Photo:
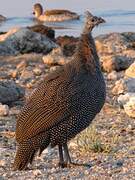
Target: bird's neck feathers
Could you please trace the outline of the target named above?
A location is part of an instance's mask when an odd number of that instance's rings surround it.
[[[78,46],[77,53],[76,55],[78,60],[80,61],[80,66],[85,68],[87,70],[93,74],[96,70],[96,66],[99,66],[99,61],[98,56],[97,54],[95,45],[93,37],[92,37],[91,33],[83,33],[81,36]]]

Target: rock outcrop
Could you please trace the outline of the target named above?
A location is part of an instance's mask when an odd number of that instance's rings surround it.
[[[102,67],[104,71],[108,72],[115,71],[113,70],[119,71],[127,69],[133,62],[133,60],[129,57],[121,55],[103,55],[105,56],[101,56],[101,61]]]
[[[46,54],[52,50],[54,48],[58,47],[58,45],[57,45],[46,36],[39,33],[34,32],[26,28],[21,28],[16,32],[6,38],[5,41],[0,42],[0,55],[14,55],[28,53],[33,52]]]
[[[135,33],[111,33],[109,34],[101,35],[97,37],[96,38],[96,47],[101,60],[103,70],[107,72],[110,72],[114,70],[119,71],[127,69],[135,60]]]

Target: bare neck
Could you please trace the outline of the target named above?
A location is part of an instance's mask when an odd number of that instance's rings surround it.
[[[76,60],[80,62],[76,62],[76,65],[77,63],[79,67],[77,68],[81,67],[80,68],[82,67],[88,71],[92,73],[94,73],[95,72],[97,67],[99,67],[99,60],[96,50],[96,48],[94,40],[90,32],[88,33],[82,33],[78,46],[77,51],[75,55],[76,56]]]

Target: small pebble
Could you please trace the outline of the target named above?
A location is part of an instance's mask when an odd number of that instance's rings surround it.
[[[37,169],[33,171],[34,176],[37,176],[42,174],[43,173],[39,170]]]
[[[113,80],[114,81],[118,79],[118,76],[116,71],[112,71],[112,72],[108,74],[107,79],[109,80]]]
[[[0,102],[0,116],[7,116],[9,113],[9,109],[8,105],[2,105]]]
[[[38,76],[39,76],[43,73],[42,72],[40,68],[37,68],[33,69],[34,74]]]

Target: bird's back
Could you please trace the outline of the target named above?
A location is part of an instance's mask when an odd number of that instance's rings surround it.
[[[46,10],[44,13],[44,15],[48,16],[53,15],[65,15],[63,14],[68,15],[75,15],[77,14],[73,12],[68,10],[60,9],[54,9],[50,10]]]

